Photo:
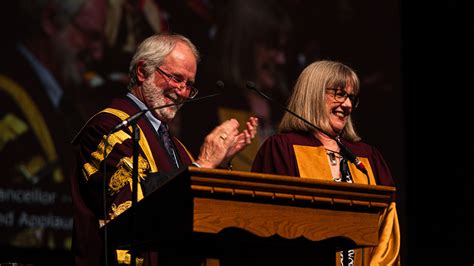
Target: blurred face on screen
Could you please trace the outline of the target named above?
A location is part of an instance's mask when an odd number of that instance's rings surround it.
[[[58,78],[65,87],[76,87],[82,83],[82,76],[92,63],[101,59],[103,55],[103,40],[106,17],[106,2],[103,0],[87,0],[77,14],[60,32],[52,37],[52,47],[53,59],[56,60]]]
[[[283,68],[286,63],[286,55],[284,49],[285,42],[281,39],[280,42],[276,44],[271,44],[267,42],[263,43],[257,43],[255,46],[255,60],[257,76],[257,81],[260,86],[265,89],[270,89],[275,87],[279,85],[279,80],[284,79],[283,74]]]
[[[265,90],[270,90],[273,88],[281,86],[281,84],[285,79],[284,73],[285,73],[284,69],[287,62],[285,48],[287,44],[286,34],[283,32],[279,32],[265,40],[261,40],[256,43],[254,47],[255,59],[255,67],[258,84]]]

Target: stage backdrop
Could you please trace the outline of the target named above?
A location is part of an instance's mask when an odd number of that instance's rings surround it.
[[[245,121],[250,114],[260,116],[261,125],[256,142],[233,161],[237,170],[248,171],[260,143],[276,132],[282,111],[274,105],[258,99],[244,87],[245,81],[252,81],[281,104],[285,104],[297,77],[303,68],[315,60],[323,59],[338,60],[350,66],[359,74],[361,81],[361,103],[353,115],[358,132],[365,141],[374,145],[384,154],[399,187],[399,211],[404,212],[404,128],[400,70],[400,14],[398,1],[309,1],[260,1],[240,0],[210,1],[159,1],[147,0],[142,1],[110,1],[103,36],[90,36],[91,45],[104,45],[103,54],[90,64],[86,64],[74,78],[68,78],[72,55],[62,51],[41,51],[57,61],[63,71],[51,69],[39,59],[28,59],[41,44],[31,30],[36,24],[28,20],[16,21],[15,17],[25,17],[25,9],[9,2],[2,10],[2,35],[12,37],[2,45],[3,54],[0,71],[0,200],[0,246],[24,248],[44,248],[48,250],[69,250],[71,242],[72,216],[69,178],[72,170],[73,152],[71,141],[84,122],[108,103],[111,98],[125,93],[128,80],[128,65],[137,43],[154,33],[175,32],[189,37],[197,46],[201,53],[196,84],[202,96],[215,92],[215,82],[220,79],[226,84],[223,97],[184,106],[170,128],[196,155],[206,134],[220,122],[230,117]],[[49,72],[62,92],[58,97],[47,94],[42,78],[48,77]],[[73,20],[73,26],[79,29],[77,34],[88,34],[79,23]],[[25,39],[32,40],[28,46],[19,44]],[[62,38],[50,38],[50,42],[62,42]],[[22,27],[12,28],[13,21]],[[35,32],[45,30],[38,26]],[[42,66],[40,73],[35,64]]]

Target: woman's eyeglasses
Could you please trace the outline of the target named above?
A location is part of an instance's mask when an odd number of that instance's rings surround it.
[[[346,92],[346,91],[342,89],[332,88],[327,88],[326,91],[330,91],[329,93],[334,97],[335,101],[341,103],[345,102],[348,97],[351,102],[353,107],[355,108],[358,106],[359,102],[359,98],[358,96],[354,94],[350,94]]]

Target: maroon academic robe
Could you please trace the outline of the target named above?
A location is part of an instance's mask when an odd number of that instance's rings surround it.
[[[126,98],[113,100],[110,107],[100,112],[90,119],[75,139],[74,143],[77,147],[77,161],[75,173],[71,181],[72,193],[74,208],[74,222],[73,251],[75,255],[76,265],[102,265],[104,256],[103,241],[99,232],[99,224],[103,224],[107,220],[113,219],[131,206],[132,164],[133,160],[132,137],[131,127],[115,132],[108,137],[108,145],[104,145],[104,138],[111,130],[115,126],[128,117],[140,111],[132,100]],[[138,122],[141,134],[139,142],[139,175],[138,200],[143,199],[144,183],[150,178],[154,178],[158,172],[168,172],[173,170],[173,162],[167,153],[157,133],[149,121],[144,115]],[[189,166],[192,162],[192,158],[183,145],[176,139],[172,138],[182,166]],[[137,265],[157,265],[157,257],[155,253],[145,253],[137,256]],[[119,263],[130,263],[130,257],[126,251],[117,251],[117,259]],[[104,217],[102,195],[104,178],[106,179],[107,189],[106,199],[107,217]],[[102,175],[105,163],[107,176]],[[104,160],[104,146],[106,146],[106,156]]]
[[[306,132],[289,132],[275,135],[267,139],[260,148],[257,154],[252,167],[252,171],[256,172],[294,176],[304,178],[311,178],[329,180],[333,180],[326,152],[322,143],[311,134]],[[398,220],[396,210],[395,198],[385,213],[381,214],[380,222],[381,226],[379,234],[379,245],[372,249],[363,249],[365,260],[362,259],[361,250],[356,250],[355,261],[355,265],[361,265],[363,260],[364,265],[388,265],[399,264],[399,256],[400,240]],[[395,186],[389,168],[379,151],[375,148],[367,144],[360,142],[350,142],[342,140],[343,144],[347,146],[367,168],[371,185]],[[354,183],[368,183],[367,176],[357,169],[353,164],[349,163],[349,167]],[[337,266],[341,261],[337,259]]]

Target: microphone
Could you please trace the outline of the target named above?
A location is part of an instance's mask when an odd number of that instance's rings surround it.
[[[136,113],[128,118],[124,120],[113,128],[112,129],[108,134],[109,135],[125,128],[143,116],[146,112],[164,108],[183,104],[202,100],[213,97],[218,96],[222,94],[222,92],[218,92],[216,93],[201,97],[189,99],[175,103],[168,104],[142,110]],[[223,90],[224,86],[224,82],[220,80],[216,81],[216,86],[219,90]]]
[[[336,141],[336,142],[340,148],[341,154],[345,157],[356,166],[357,170],[358,169],[368,177],[368,174],[367,170],[363,163],[355,156],[353,152],[342,143],[339,137],[333,137],[324,131],[307,120],[301,116],[292,111],[285,106],[279,103],[277,103],[283,110],[289,113],[298,118],[313,128],[323,133]],[[267,100],[271,102],[275,102],[274,100],[265,94],[257,88],[255,83],[251,81],[246,81],[246,87],[251,90],[255,92]],[[368,180],[368,184],[370,184],[369,177]]]
[[[339,137],[334,138],[340,148],[340,150],[344,157],[345,157],[356,166],[356,168],[360,170],[362,172],[368,177],[368,174],[367,170],[365,166],[355,155],[350,149],[341,142]],[[370,179],[368,178],[368,184],[370,184]],[[323,131],[322,131],[325,134],[330,136]]]
[[[219,80],[215,82],[216,87],[220,90],[218,91],[222,91],[224,88],[224,82],[221,80]]]

